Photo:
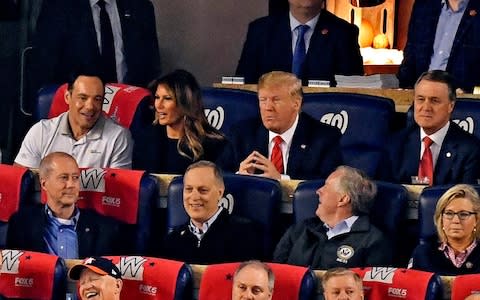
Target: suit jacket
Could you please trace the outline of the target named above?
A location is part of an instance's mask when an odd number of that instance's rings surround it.
[[[463,183],[476,184],[480,176],[480,141],[474,136],[463,130],[454,122],[450,122],[450,126],[444,140],[434,169],[433,180],[434,185],[452,184]],[[392,136],[392,141],[388,143],[379,170],[379,179],[392,182],[411,184],[411,176],[416,176],[418,173],[421,145],[420,138],[420,128],[416,125],[403,130],[396,135]]]
[[[358,41],[358,28],[337,17],[326,10],[322,10],[312,36],[310,42],[303,68],[301,79],[306,83],[309,79],[334,80],[334,74],[351,75],[363,75],[363,61],[360,53]],[[288,12],[285,14],[262,17],[250,23],[244,47],[237,67],[236,74],[244,77],[246,83],[256,83],[262,74],[275,70],[291,72],[292,68],[292,37]]]
[[[195,264],[206,264],[243,261],[253,259],[263,259],[262,247],[263,243],[259,229],[252,221],[235,216],[230,215],[224,210],[220,214],[199,242],[196,236],[192,234],[188,228],[188,223],[176,228],[166,236],[162,246],[161,257],[182,261]]]
[[[437,25],[441,10],[441,0],[416,0],[413,7],[409,26],[408,39],[404,51],[404,58],[399,70],[400,87],[412,87],[418,78],[423,72],[428,70],[433,52],[433,48]],[[475,85],[480,85],[480,41],[480,1],[469,1],[469,2],[458,28],[452,47],[446,70],[457,80],[458,86],[470,92]]]
[[[287,174],[293,179],[307,179],[326,178],[335,168],[341,164],[342,160],[340,145],[341,133],[337,128],[321,123],[305,113],[300,113],[298,124],[292,139],[287,166]],[[228,148],[229,153],[225,152],[219,163],[224,169],[232,171],[237,171],[241,161],[245,159],[251,152],[255,150],[268,158],[268,130],[264,127],[260,118],[242,121],[232,127],[232,131],[229,137],[232,143],[232,148]]]
[[[116,221],[108,217],[102,216],[91,210],[80,209],[80,214],[76,229],[78,241],[78,246],[79,258],[82,258],[91,256],[116,255],[124,254],[120,244],[120,237],[119,226]],[[40,204],[23,209],[17,212],[10,218],[7,235],[7,248],[12,249],[20,249],[39,252],[48,253],[46,243],[43,238],[44,234],[44,230],[47,225],[47,215],[45,211],[45,206]]]
[[[35,81],[39,88],[46,84],[67,82],[72,72],[101,65],[100,50],[98,46],[91,8],[88,0],[49,0],[44,2],[37,24],[37,33],[33,40],[36,51],[36,64],[38,68],[34,71],[36,75]],[[159,74],[160,68],[160,61],[153,4],[148,0],[116,0],[120,18],[127,71],[124,82],[129,84],[144,86]]]

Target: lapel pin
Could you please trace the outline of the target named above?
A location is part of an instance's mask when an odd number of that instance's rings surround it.
[[[447,158],[449,158],[453,155],[449,152],[447,152],[446,155]]]
[[[469,15],[473,17],[477,15],[477,11],[473,9],[469,11]]]
[[[304,144],[303,143],[300,147],[302,148],[300,149],[306,149],[306,145]]]
[[[328,29],[323,29],[321,32],[322,35],[324,35],[328,34]]]
[[[473,263],[469,262],[468,263],[467,261],[465,265],[467,269],[471,269],[473,267]]]
[[[91,229],[87,227],[86,229],[85,227],[85,232],[89,232],[90,230]]]

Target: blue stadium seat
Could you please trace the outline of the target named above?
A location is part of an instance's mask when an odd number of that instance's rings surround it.
[[[479,99],[467,98],[457,98],[451,117],[451,120],[459,125],[463,129],[468,132],[474,135],[478,138],[480,138],[480,103]],[[412,105],[407,112],[407,125],[410,126],[414,124],[413,109]]]
[[[6,237],[8,229],[8,221],[13,213],[22,207],[31,203],[34,193],[34,182],[35,182],[33,173],[27,168],[12,166],[10,165],[0,164],[0,193],[1,197],[0,206],[0,249],[5,248],[6,242]]]
[[[275,230],[278,225],[282,193],[278,181],[260,177],[230,174],[224,176],[225,189],[224,196],[220,203],[221,206],[228,210],[231,214],[247,218],[259,224],[263,227],[264,253],[266,257],[270,257],[275,243]],[[175,227],[185,224],[188,220],[188,216],[185,211],[183,204],[183,177],[175,177],[171,182],[168,188],[167,211],[167,230],[171,230]]]
[[[306,93],[304,96],[302,110],[322,122],[339,128],[343,135],[341,142],[342,153],[345,164],[362,170],[370,176],[374,175],[378,166],[380,156],[384,143],[393,121],[395,110],[394,101],[388,98],[360,94],[342,93]]]
[[[63,259],[53,255],[29,251],[15,250],[2,250],[3,260],[3,272],[0,277],[0,295],[8,299],[41,299],[64,300],[66,295],[66,267]]]
[[[272,300],[281,300],[285,299],[292,300],[311,300],[315,299],[317,287],[317,280],[313,271],[305,267],[274,263],[268,263],[275,275],[275,285]],[[224,264],[217,264],[209,265],[203,273],[201,280],[199,294],[199,300],[220,299],[231,299],[233,280],[233,275],[239,264],[240,263],[226,263]]]
[[[410,299],[439,300],[443,299],[443,285],[440,276],[433,273],[409,269],[378,267],[369,267],[367,268],[351,268],[362,278],[365,294],[365,299],[371,300],[404,299]]]
[[[152,257],[132,256],[107,256],[119,269],[122,275],[123,283],[121,298],[124,299],[147,300],[165,299],[178,300],[193,300],[193,273],[191,267],[183,262]]]
[[[231,125],[236,123],[242,120],[259,116],[259,108],[257,94],[254,92],[243,90],[212,88],[202,88],[202,99],[204,107],[204,111],[208,121],[212,126],[224,133],[227,134]]]

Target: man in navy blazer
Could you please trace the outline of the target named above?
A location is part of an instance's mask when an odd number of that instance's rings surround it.
[[[87,66],[101,66],[101,52],[99,38],[100,28],[96,28],[94,19],[98,19],[100,8],[96,0],[49,0],[44,2],[37,24],[37,32],[34,38],[35,55],[35,84],[39,87],[46,84],[67,82],[71,72]],[[145,86],[160,73],[160,61],[153,4],[148,0],[106,0],[106,8],[110,18],[115,42],[117,80],[114,81],[134,85]]]
[[[76,206],[80,188],[80,171],[74,158],[63,152],[52,152],[42,159],[39,169],[39,177],[41,189],[46,192],[47,200],[46,205],[38,204],[27,207],[18,211],[10,218],[7,235],[7,249],[20,249],[47,253],[70,259],[90,256],[113,255],[119,255],[128,249],[120,244],[120,228],[118,222],[108,217],[102,216],[92,210],[80,209]]]
[[[341,133],[337,128],[321,123],[308,115],[300,112],[302,100],[302,88],[301,81],[293,74],[280,71],[274,71],[261,76],[258,85],[258,93],[261,118],[242,121],[233,128],[230,135],[233,147],[229,153],[225,154],[220,160],[220,165],[227,170],[249,175],[258,174],[265,177],[276,179],[303,179],[326,178],[342,161],[340,146]],[[279,171],[271,160],[276,136],[280,136],[282,140],[281,145],[283,172]]]
[[[426,147],[422,140],[427,136],[434,142],[430,147],[433,160],[433,183],[428,184],[433,185],[452,184],[463,183],[476,184],[480,174],[480,141],[474,136],[463,130],[456,124],[450,120],[456,99],[455,87],[452,83],[453,79],[446,71],[434,70],[423,73],[415,84],[414,103],[414,113],[415,125],[405,129],[392,137],[391,141],[388,145],[379,170],[379,179],[387,181],[412,184],[412,177],[419,174],[419,163]]]
[[[399,70],[400,87],[411,88],[422,72],[433,69],[440,69],[448,71],[455,78],[457,86],[467,92],[471,92],[476,85],[480,85],[480,2],[472,0],[468,1],[452,0],[447,1],[441,0],[415,0],[410,20],[407,44],[404,50],[404,58]]]
[[[256,83],[262,74],[276,70],[291,72],[294,48],[298,35],[298,25],[309,25],[310,29],[305,33],[306,55],[301,71],[297,75],[305,83],[310,79],[316,79],[332,81],[335,74],[348,75],[363,75],[363,61],[360,53],[358,41],[358,28],[339,18],[324,9],[324,0],[314,0],[310,1],[298,0],[289,0],[289,14],[272,15],[260,18],[252,22],[249,26],[247,36],[237,68],[236,74],[245,78],[245,83]]]

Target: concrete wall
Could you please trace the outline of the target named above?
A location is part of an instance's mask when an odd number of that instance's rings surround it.
[[[195,75],[202,85],[210,85],[214,82],[220,82],[221,76],[234,74],[246,34],[248,23],[254,19],[268,14],[268,0],[179,0],[153,0],[155,8],[158,35],[163,72],[169,72],[176,68],[183,68],[190,71]]]

